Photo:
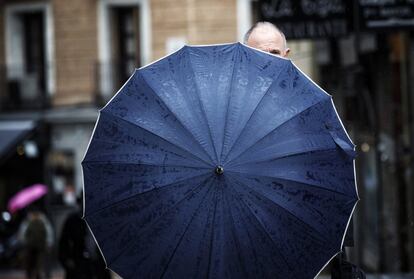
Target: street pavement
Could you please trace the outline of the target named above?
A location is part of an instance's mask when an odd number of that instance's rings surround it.
[[[20,270],[8,270],[6,271],[0,271],[0,279],[25,279],[25,276],[24,271]],[[367,275],[367,279],[414,279],[414,274],[406,274],[404,275]],[[64,274],[63,270],[59,269],[53,270],[50,279],[62,279],[64,278]],[[330,279],[330,275],[321,275],[316,279]],[[115,279],[120,279],[120,277],[119,277],[114,274],[113,274],[112,278]]]
[[[0,279],[26,279],[25,274],[26,273],[22,270],[7,270],[5,271],[0,271]],[[53,271],[52,271],[50,279],[62,279],[64,278],[64,274],[63,270],[55,270]]]
[[[0,279],[26,279],[24,270],[0,270]],[[51,277],[47,279],[64,279],[64,273],[63,269],[58,268],[60,269],[54,269],[51,273]],[[111,273],[111,275],[112,279],[121,279],[120,277],[113,273]]]
[[[369,274],[368,276],[367,274],[367,279],[414,279],[414,274],[407,274],[401,275],[397,274],[379,275]],[[322,275],[317,278],[318,279],[329,279],[332,278],[328,275]]]

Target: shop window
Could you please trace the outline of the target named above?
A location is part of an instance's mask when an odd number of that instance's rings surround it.
[[[114,7],[111,9],[112,31],[112,48],[113,66],[116,73],[115,86],[120,87],[126,81],[136,68],[140,67],[139,45],[140,47],[139,38],[139,17],[138,19],[139,12],[137,7]]]
[[[48,4],[18,4],[14,5],[7,5],[5,11],[5,25],[6,71],[6,78],[1,86],[3,90],[1,105],[3,109],[30,109],[47,107],[49,94],[53,91],[54,80],[52,78],[52,50],[53,46],[52,42],[51,25],[51,11]]]

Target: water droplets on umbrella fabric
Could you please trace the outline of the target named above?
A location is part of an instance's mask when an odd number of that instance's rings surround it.
[[[354,146],[345,131],[334,107],[330,96],[305,76],[288,60],[264,53],[237,43],[215,46],[185,47],[164,59],[138,69],[113,99],[102,109],[83,163],[84,185],[84,216],[103,254],[107,267],[126,279],[139,277],[146,278],[197,278],[201,276],[220,278],[275,278],[314,278],[326,263],[341,249],[343,237],[358,197],[355,185],[352,150]],[[323,129],[326,122],[330,129]]]

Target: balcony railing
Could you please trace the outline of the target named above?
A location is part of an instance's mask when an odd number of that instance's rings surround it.
[[[42,110],[50,107],[51,100],[51,96],[46,88],[47,81],[45,78],[35,74],[25,73],[20,69],[15,67],[0,67],[0,111]],[[80,90],[73,94],[93,94],[93,98],[92,105],[100,107],[110,100],[115,93],[119,90],[133,72],[134,65],[131,65],[130,69],[127,73],[124,69],[126,63],[111,62],[107,63],[95,63],[88,74],[92,77],[92,89],[89,85],[85,87],[88,92]],[[93,92],[90,92],[91,88]]]

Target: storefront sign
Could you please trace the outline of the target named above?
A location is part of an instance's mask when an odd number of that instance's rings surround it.
[[[352,1],[346,0],[260,0],[260,18],[265,21],[269,21],[275,23],[285,34],[287,38],[295,39],[304,38],[317,38],[336,37],[346,35],[350,32],[351,21]]]
[[[414,27],[414,0],[359,0],[359,7],[361,18],[360,22],[361,28],[366,29],[380,29],[395,28]]]

